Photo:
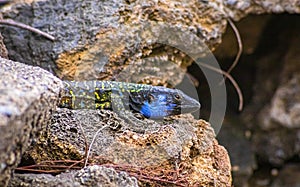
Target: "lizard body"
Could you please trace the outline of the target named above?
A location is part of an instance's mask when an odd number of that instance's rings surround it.
[[[157,119],[173,115],[177,115],[183,113],[189,113],[198,110],[200,107],[200,103],[194,99],[188,96],[178,89],[172,89],[159,86],[154,86],[142,84],[108,81],[84,81],[80,82],[74,81],[64,81],[65,87],[58,107],[73,109],[107,109],[116,111],[117,113],[121,113],[125,110],[132,110],[140,113],[147,118]]]

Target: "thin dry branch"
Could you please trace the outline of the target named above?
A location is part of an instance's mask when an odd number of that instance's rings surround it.
[[[54,41],[55,39],[55,37],[40,30],[32,27],[28,25],[18,22],[15,21],[10,19],[0,19],[0,24],[5,25],[12,26],[28,30],[37,34],[41,35],[50,40]]]
[[[140,181],[168,185],[182,186],[186,186],[188,184],[188,180],[186,178],[185,174],[180,175],[178,170],[167,170],[156,168],[147,168],[124,164],[119,164],[109,163],[103,164],[97,163],[98,165],[112,168],[119,172],[123,171],[127,172],[131,176],[136,177]],[[74,169],[78,170],[83,168],[75,165],[79,163],[83,164],[84,159],[80,160],[54,160],[44,161],[40,163],[28,166],[23,166],[16,168],[16,171],[26,172],[43,173],[54,174],[58,174],[65,171],[69,169]],[[174,173],[178,173],[179,174],[174,176]],[[103,129],[102,127],[98,132]],[[96,137],[97,135],[93,136]],[[93,157],[98,158],[99,157]]]
[[[87,153],[85,162],[84,167],[86,167],[88,162],[89,155],[91,151],[92,146],[95,140],[98,135],[98,133],[104,129],[105,128],[109,126],[110,125],[104,125],[104,126],[97,130],[97,131],[94,136],[90,145]]]
[[[231,19],[228,19],[228,21],[232,28],[236,36],[238,43],[238,52],[234,61],[231,66],[228,70],[227,73],[230,74],[230,73],[237,64],[241,56],[243,50],[243,46],[240,34],[237,28],[234,23],[233,23]]]
[[[243,108],[243,95],[240,88],[239,87],[237,83],[231,75],[224,71],[220,69],[214,67],[210,65],[200,62],[199,64],[204,67],[211,70],[216,72],[222,74],[229,79],[237,92],[239,99],[239,110],[240,112]]]
[[[173,173],[177,173],[179,171],[173,170],[168,170],[168,172],[167,173],[163,172],[165,170],[153,169],[148,169],[136,167],[130,165],[120,164],[103,164],[102,166],[115,168],[114,169],[117,171],[123,171],[127,172],[130,176],[136,177],[138,180],[146,182],[155,183],[165,184],[179,186],[185,186],[189,183],[188,182],[185,176],[181,176],[181,178],[177,177],[179,176],[173,177],[169,175]],[[160,175],[155,174],[155,171],[159,171],[159,173],[164,173]]]
[[[231,19],[227,18],[229,19],[227,19],[230,25],[234,32],[237,39],[238,45],[238,52],[234,61],[230,67],[227,71],[228,74],[232,73],[231,72],[237,64],[241,56],[243,50],[243,46],[240,34],[237,28],[234,23],[233,23]],[[225,82],[226,78],[226,76],[222,82],[221,80],[221,84],[223,84]]]
[[[79,125],[79,126],[82,132],[84,140],[85,146],[85,155],[83,156],[87,157],[88,151],[88,145],[86,136],[83,128],[80,122]]]

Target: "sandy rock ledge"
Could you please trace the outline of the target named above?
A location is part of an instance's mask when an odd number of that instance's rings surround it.
[[[89,159],[89,165],[99,165],[100,170],[110,168],[114,169],[119,173],[125,171],[128,175],[137,179],[139,186],[161,186],[178,184],[188,186],[231,186],[231,167],[229,158],[226,150],[216,142],[214,132],[209,123],[202,120],[196,120],[190,114],[167,118],[162,121],[155,121],[144,119],[148,126],[137,126],[128,124],[115,113],[111,111],[101,110],[78,110],[58,109],[53,115],[50,123],[45,133],[41,134],[39,140],[35,142],[34,146],[30,147],[23,157],[24,166],[26,162],[43,163],[50,160],[69,160],[67,161],[82,160],[77,166],[83,167],[83,161],[85,153],[85,140],[80,125],[81,125],[89,145],[97,130],[108,124],[110,125],[100,131],[92,147]],[[22,180],[24,184],[37,185],[42,184],[35,179],[45,174],[17,174],[10,184],[15,184],[16,181]],[[55,182],[62,180],[61,175],[65,175],[64,171],[63,173],[55,178],[44,177],[48,182],[48,186],[53,186]],[[89,176],[89,169],[85,168],[82,172]],[[34,167],[38,170],[45,173],[45,168]],[[67,183],[62,182],[63,186],[68,186]],[[142,127],[145,132],[140,132]],[[55,167],[50,164],[50,169]],[[71,181],[77,181],[73,177]],[[84,186],[81,182],[79,186]]]

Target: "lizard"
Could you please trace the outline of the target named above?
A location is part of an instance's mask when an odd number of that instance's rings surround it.
[[[187,95],[180,90],[176,89],[168,88],[161,86],[155,86],[143,84],[109,81],[63,81],[64,86],[58,106],[62,108],[77,109],[105,109],[112,110],[123,117],[129,118],[127,111],[133,111],[142,114],[145,118],[156,119],[162,119],[168,116],[177,115],[183,113],[190,113],[200,109],[200,103]]]

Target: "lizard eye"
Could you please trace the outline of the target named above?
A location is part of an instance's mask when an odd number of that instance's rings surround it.
[[[181,96],[179,94],[175,94],[174,97],[177,101],[181,100]]]

